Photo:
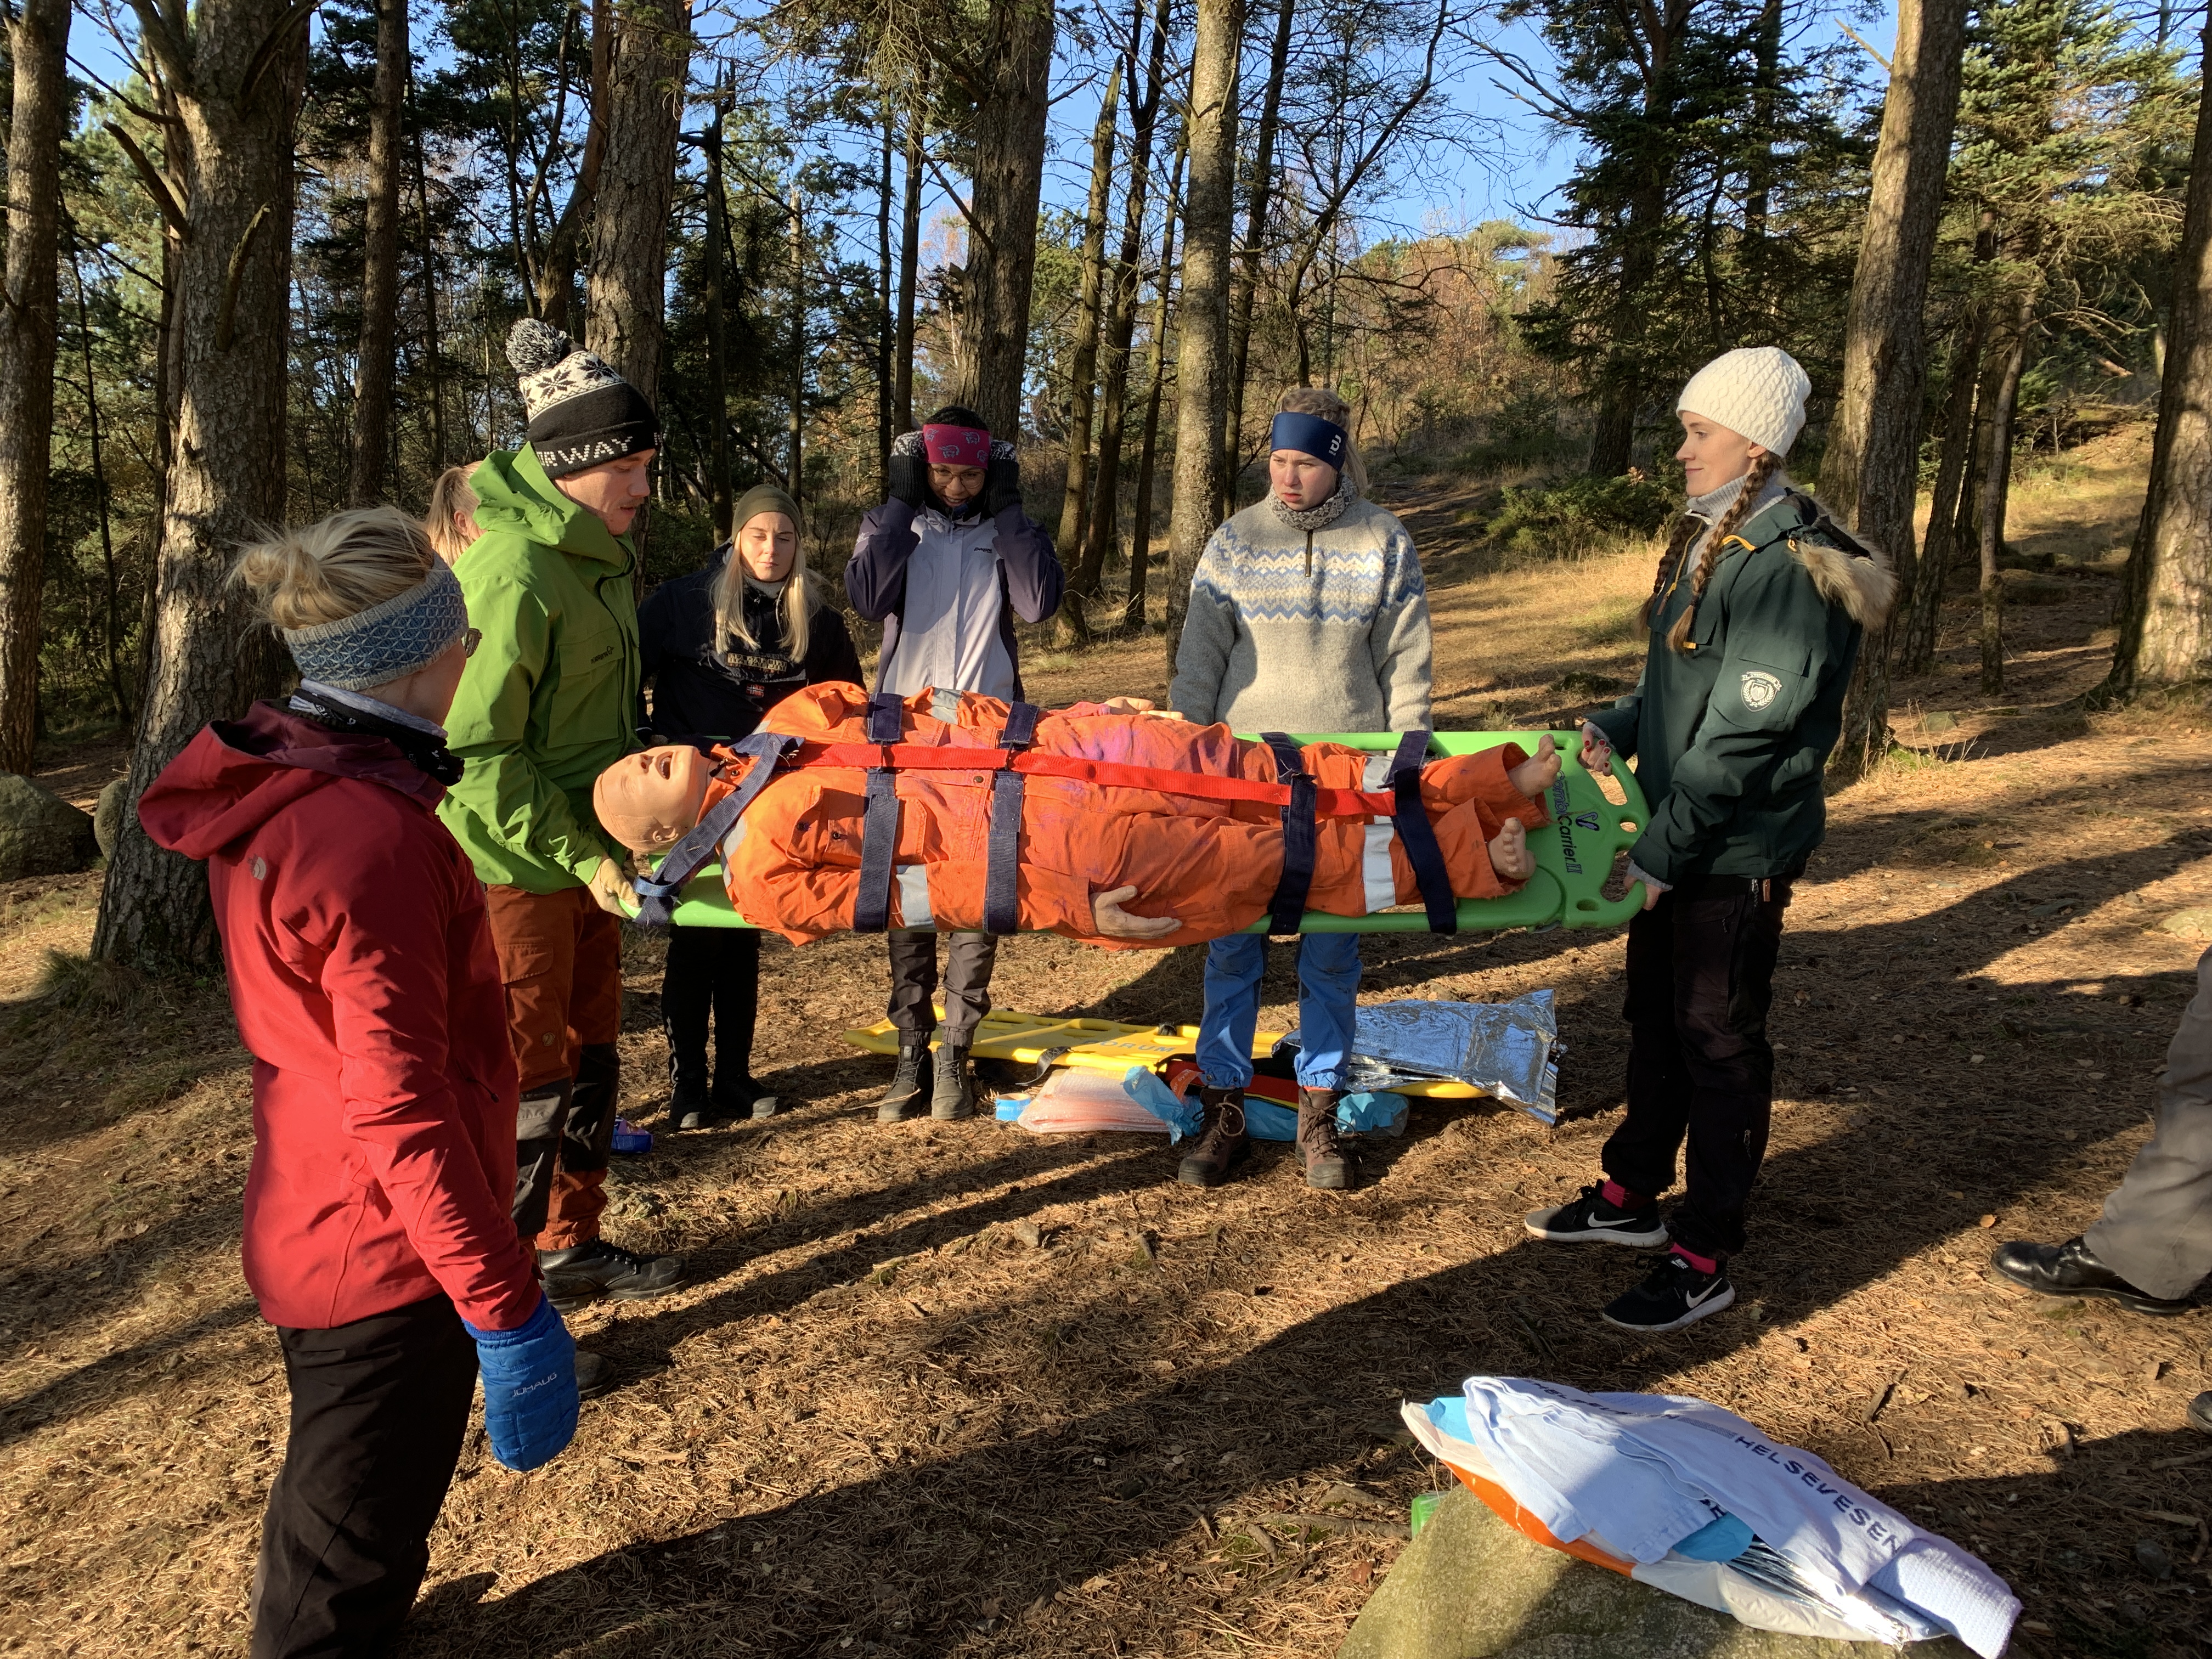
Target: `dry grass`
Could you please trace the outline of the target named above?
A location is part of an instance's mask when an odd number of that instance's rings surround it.
[[[684,1291],[575,1322],[626,1378],[556,1464],[527,1477],[497,1469],[473,1439],[439,1530],[410,1651],[421,1656],[1320,1655],[1331,1651],[1396,1546],[1370,1530],[1299,1537],[1257,1516],[1322,1513],[1393,1520],[1435,1474],[1395,1431],[1394,1407],[1480,1370],[1537,1373],[1591,1387],[1692,1391],[1728,1405],[1986,1555],[2028,1601],[2021,1654],[2203,1655],[2209,1462],[2161,1468],[2207,1446],[2179,1425],[2205,1370],[2212,1313],[2157,1322],[2010,1295],[1981,1276],[1991,1243],[2082,1227],[2146,1133],[2153,1079],[2199,948],[2151,924],[2212,896],[2212,738],[2169,720],[2156,738],[2116,716],[2064,740],[2041,713],[2092,679],[2110,575],[2090,572],[2070,602],[2033,611],[2015,716],[1980,709],[1960,640],[1915,698],[1961,714],[1973,758],[1897,763],[1834,801],[1834,833],[1799,895],[1778,979],[1781,1103],[1735,1309],[1677,1336],[1639,1342],[1593,1316],[1634,1268],[1625,1252],[1550,1252],[1524,1239],[1518,1217],[1589,1179],[1618,1097],[1620,936],[1380,937],[1367,950],[1369,994],[1487,997],[1559,989],[1574,1121],[1548,1132],[1517,1111],[1425,1109],[1348,1197],[1308,1194],[1279,1152],[1214,1194],[1176,1187],[1170,1153],[1152,1139],[1041,1140],[994,1124],[874,1126],[882,1066],[834,1040],[881,1007],[881,946],[852,938],[768,952],[758,1071],[799,1109],[770,1123],[666,1139],[618,1170],[614,1237],[690,1256]],[[0,1041],[0,1106],[18,1127],[0,1154],[0,1641],[35,1654],[238,1653],[258,1510],[283,1446],[283,1382],[235,1267],[235,1218],[249,1138],[246,1071],[217,988],[148,992],[127,1017],[46,1006]],[[1649,579],[1643,556],[1436,584],[1440,691],[1518,721],[1561,704],[1566,673],[1626,677],[1633,652],[1613,621]],[[1111,955],[1033,936],[1006,948],[999,993],[1010,1006],[1135,1019],[1193,1017],[1194,957]],[[658,1128],[657,946],[635,943],[629,964],[627,1111]],[[27,1009],[44,951],[89,930],[82,896],[0,922],[5,993]],[[1041,698],[1164,684],[1157,638],[1103,647],[1036,678]],[[2133,1552],[2148,1536],[2172,1553],[2173,1581],[2147,1579]],[[1267,984],[1271,1012],[1293,995],[1285,960]]]

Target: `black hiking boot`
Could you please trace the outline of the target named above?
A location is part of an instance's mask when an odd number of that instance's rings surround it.
[[[952,1121],[971,1119],[976,1113],[975,1085],[968,1068],[969,1048],[966,1044],[956,1045],[948,1041],[939,1046],[935,1054],[930,1115],[936,1121]]]
[[[623,1249],[601,1238],[587,1243],[561,1250],[538,1250],[537,1259],[546,1296],[556,1310],[566,1314],[603,1297],[617,1300],[642,1299],[659,1296],[675,1288],[684,1278],[684,1264],[680,1257],[652,1257]]]
[[[741,1075],[734,1083],[726,1084],[719,1070],[713,1092],[714,1112],[720,1117],[733,1120],[761,1120],[775,1117],[780,1108],[780,1097],[767,1091],[749,1074]]]
[[[591,1351],[578,1348],[574,1356],[574,1371],[580,1398],[587,1400],[601,1396],[612,1390],[617,1384],[613,1366],[605,1357]]]
[[[1203,1112],[1202,1126],[1194,1142],[1180,1163],[1176,1177],[1181,1183],[1208,1188],[1219,1185],[1247,1152],[1250,1143],[1245,1121],[1243,1090],[1240,1087],[1218,1089],[1202,1086],[1197,1091]]]
[[[2152,1316],[2172,1316],[2187,1312],[2191,1304],[2187,1299],[2156,1298],[2121,1278],[2094,1255],[2080,1235],[2056,1246],[2030,1242],[2009,1242],[1994,1252],[1990,1263],[1992,1272],[2009,1281],[2050,1297],[2102,1298],[2114,1301],[2130,1311]]]
[[[1601,1310],[1605,1322],[1626,1330],[1655,1334],[1675,1331],[1733,1304],[1735,1291],[1724,1272],[1705,1273],[1678,1254],[1670,1252],[1652,1268],[1643,1283],[1610,1303]]]
[[[1337,1091],[1302,1086],[1297,1115],[1297,1142],[1309,1187],[1318,1190],[1349,1190],[1356,1182],[1356,1162],[1340,1144],[1336,1119]]]
[[[1654,1201],[1632,1211],[1618,1208],[1603,1198],[1601,1182],[1584,1187],[1579,1197],[1567,1205],[1527,1213],[1523,1225],[1530,1235],[1552,1242],[1611,1243],[1649,1249],[1666,1244],[1668,1237]]]
[[[921,1115],[926,1107],[923,1088],[923,1071],[929,1052],[927,1043],[911,1044],[901,1042],[894,1077],[879,1102],[876,1120],[880,1123],[897,1123]]]

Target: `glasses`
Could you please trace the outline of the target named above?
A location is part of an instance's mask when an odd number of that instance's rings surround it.
[[[465,631],[461,641],[465,658],[472,656],[483,638],[483,630],[471,626]]]

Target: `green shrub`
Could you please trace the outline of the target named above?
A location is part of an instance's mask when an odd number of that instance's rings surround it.
[[[1634,472],[1613,477],[1574,476],[1547,483],[1506,487],[1500,508],[1486,526],[1486,535],[1494,545],[1530,558],[1580,558],[1602,544],[1626,537],[1650,537],[1669,520],[1674,507],[1664,487]]]

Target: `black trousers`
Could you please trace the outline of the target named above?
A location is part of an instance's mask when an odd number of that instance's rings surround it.
[[[888,934],[891,988],[888,1016],[909,1047],[926,1043],[937,1025],[933,1000],[939,986],[938,933],[926,931],[894,931]],[[957,932],[946,936],[944,981],[946,1042],[962,1048],[971,1043],[975,1028],[990,1009],[989,986],[999,943],[997,937],[979,932]]]
[[[1700,1255],[1726,1256],[1743,1249],[1745,1210],[1770,1136],[1773,1061],[1765,1027],[1784,918],[1796,875],[1760,879],[1729,877],[1686,878],[1630,923],[1624,1017],[1631,1027],[1626,1118],[1603,1147],[1604,1173],[1634,1194],[1656,1198],[1674,1185],[1675,1158],[1686,1142],[1685,1196],[1668,1220],[1674,1240]]]
[[[750,1062],[757,1024],[760,935],[756,930],[705,927],[671,928],[660,1000],[668,1048],[672,1090],[684,1095],[709,1093],[708,1042],[710,1012],[714,1040],[712,1092],[717,1099],[728,1095],[733,1102],[750,1077]]]
[[[469,1419],[477,1372],[477,1351],[449,1299],[440,1296],[331,1329],[278,1328],[290,1394],[290,1428],[285,1458],[268,1500],[252,1600],[251,1659],[377,1659],[393,1651],[428,1566],[428,1540],[454,1471]]]

